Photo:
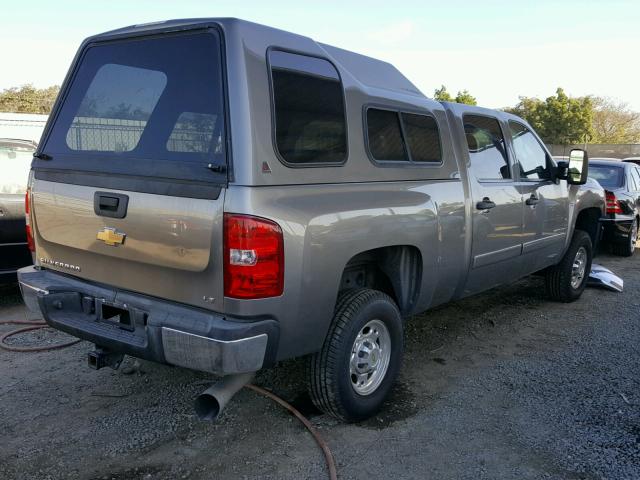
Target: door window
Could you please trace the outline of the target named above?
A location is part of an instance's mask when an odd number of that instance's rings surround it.
[[[476,115],[465,115],[463,118],[465,134],[473,172],[479,180],[494,180],[511,179],[511,174],[503,134],[497,119],[491,117]]]
[[[550,178],[550,171],[547,153],[530,130],[520,123],[510,121],[509,125],[517,162],[519,167],[521,179],[542,180]]]

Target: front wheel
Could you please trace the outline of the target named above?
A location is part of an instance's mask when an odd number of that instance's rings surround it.
[[[545,273],[545,282],[547,294],[551,299],[563,302],[572,302],[578,299],[585,289],[591,269],[593,254],[592,242],[589,236],[586,232],[579,230],[575,230],[571,243],[564,256],[558,264],[548,269]]]
[[[309,389],[312,400],[319,409],[337,418],[348,422],[361,421],[373,415],[379,410],[397,378],[403,353],[403,327],[401,315],[394,301],[384,293],[369,289],[348,290],[339,297],[332,322],[321,351],[312,356],[309,363]]]

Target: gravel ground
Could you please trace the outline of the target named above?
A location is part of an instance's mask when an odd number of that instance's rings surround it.
[[[580,301],[568,305],[548,302],[544,297],[542,279],[535,277],[436,309],[408,321],[407,349],[400,381],[385,409],[375,418],[357,425],[341,424],[315,410],[305,392],[304,360],[286,362],[260,373],[255,383],[270,389],[298,406],[313,422],[330,445],[336,459],[340,478],[529,479],[640,479],[640,422],[639,319],[640,253],[628,260],[604,255],[597,260],[625,279],[624,294],[589,288]],[[104,369],[96,372],[86,367],[86,353],[92,346],[84,342],[63,350],[30,354],[0,351],[0,479],[157,479],[266,478],[279,479],[326,478],[326,468],[320,451],[299,423],[276,405],[248,390],[241,391],[217,423],[200,423],[193,415],[192,400],[212,378],[204,374],[128,359],[119,371]],[[0,320],[34,318],[24,310],[15,287],[0,288]],[[67,340],[63,334],[39,331],[14,339],[15,344]],[[0,333],[12,328],[0,325]]]

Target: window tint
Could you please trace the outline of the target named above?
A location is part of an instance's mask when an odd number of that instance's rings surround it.
[[[549,178],[550,171],[546,152],[531,131],[524,126],[516,122],[509,122],[509,125],[516,157],[520,171],[520,177],[527,179],[545,179]]]
[[[602,186],[602,187],[612,189],[621,187],[623,182],[624,169],[618,166],[611,166],[599,164],[589,164],[589,177],[590,177],[598,181]]]
[[[327,60],[279,51],[271,51],[269,55],[273,85],[276,143],[278,152],[286,162],[294,164],[323,163],[342,163],[346,158],[347,151],[346,136],[346,124],[344,112],[343,91],[338,73],[333,65]]]
[[[475,175],[479,179],[507,179],[511,178],[508,160],[505,145],[504,137],[497,119],[483,116],[471,115],[465,115],[463,118],[465,134],[471,161],[471,167]]]
[[[167,142],[167,150],[175,152],[194,152],[207,153],[212,147],[215,153],[221,153],[222,149],[222,138],[219,136],[212,142],[218,118],[217,115],[192,112],[184,112],[179,116],[175,125]]]
[[[442,160],[439,133],[437,124],[434,118],[424,115],[402,113],[401,115],[412,162],[435,162],[440,163]]]
[[[404,145],[398,113],[394,111],[375,109],[372,108],[367,110],[367,125],[369,149],[374,159],[384,161],[408,161],[407,153]]]
[[[85,94],[67,132],[66,145],[73,150],[86,151],[129,152],[137,146],[141,135],[153,110],[166,86],[167,76],[160,71],[108,63],[98,69]]]
[[[62,105],[43,150],[54,158],[42,168],[56,168],[172,178],[201,180],[207,164],[226,164],[224,121],[224,105],[220,43],[217,33],[212,30],[207,33],[189,33],[93,44],[84,51]]]

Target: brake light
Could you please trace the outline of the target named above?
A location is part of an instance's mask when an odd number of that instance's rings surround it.
[[[283,293],[284,265],[283,233],[279,225],[267,219],[244,215],[224,214],[224,294],[228,297],[244,299],[254,299],[277,296]]]
[[[30,193],[28,189],[25,195],[25,215],[26,233],[28,249],[32,252],[35,252],[35,245],[32,230],[30,223]]]
[[[623,213],[620,203],[616,198],[615,193],[608,191],[605,192],[606,208],[606,214],[619,214]]]

